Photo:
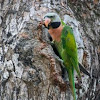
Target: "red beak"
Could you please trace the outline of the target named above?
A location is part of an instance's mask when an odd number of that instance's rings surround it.
[[[45,18],[45,19],[44,23],[47,28],[48,26],[51,21],[51,19],[49,18]]]

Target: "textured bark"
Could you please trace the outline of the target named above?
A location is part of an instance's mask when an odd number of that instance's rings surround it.
[[[62,70],[59,62],[55,58],[55,53],[52,48],[48,41],[49,41],[47,29],[46,30],[43,26],[39,28],[39,24],[43,17],[47,12],[55,12],[59,14],[61,18],[65,21],[66,24],[70,25],[73,29],[76,40],[77,41],[79,58],[79,62],[83,64],[86,69],[90,72],[92,78],[91,79],[87,76],[82,73],[82,80],[79,80],[75,74],[76,90],[78,100],[99,100],[100,98],[100,44],[99,46],[100,40],[100,1],[96,0],[89,2],[82,0],[25,0],[0,0],[0,80],[0,100],[72,100],[71,92],[67,80],[68,78],[66,73],[64,74],[62,79],[63,70]]]

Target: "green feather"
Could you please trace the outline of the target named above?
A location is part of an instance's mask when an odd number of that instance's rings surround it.
[[[68,68],[67,71],[68,72],[70,85],[73,96],[74,100],[76,100],[76,93],[75,89],[74,76],[74,68],[72,67],[70,68]]]
[[[66,25],[61,18],[61,23],[64,27]]]
[[[67,70],[69,78],[71,88],[74,100],[76,100],[75,84],[74,81],[74,68],[80,77],[80,71],[78,65],[78,58],[77,49],[76,42],[74,37],[72,28],[68,26],[61,20],[61,22],[64,27],[62,31],[61,40],[60,42],[54,41],[56,42],[54,42],[57,49],[64,62],[64,64]]]

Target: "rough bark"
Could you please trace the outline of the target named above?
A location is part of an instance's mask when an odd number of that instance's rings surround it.
[[[55,12],[59,14],[61,18],[65,21],[66,24],[70,25],[73,29],[76,40],[77,41],[79,58],[79,62],[83,64],[86,69],[90,72],[92,78],[91,79],[87,76],[81,73],[82,77],[81,83],[76,74],[76,78],[75,76],[76,81],[77,95],[78,100],[99,100],[100,98],[100,44],[99,46],[100,40],[100,1],[98,0],[91,1],[83,0],[56,0],[0,0],[0,80],[0,96],[1,100],[72,100],[72,97],[69,85],[68,86],[68,81],[64,80],[64,78],[69,79],[65,73],[62,78],[63,71],[59,62],[55,58],[55,53],[52,48],[52,46],[47,42],[49,41],[47,29],[43,27],[39,27],[39,23],[43,18],[44,15],[48,12]]]

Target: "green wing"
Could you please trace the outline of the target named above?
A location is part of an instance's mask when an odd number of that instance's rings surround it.
[[[80,77],[80,73],[78,65],[78,59],[77,48],[75,39],[73,33],[72,28],[68,26],[65,24],[64,23],[64,21],[62,25],[64,25],[64,27],[63,29],[61,38],[62,42],[63,48],[66,52],[67,54],[65,56],[67,55],[69,59],[69,60],[71,63],[73,67],[74,67]]]

